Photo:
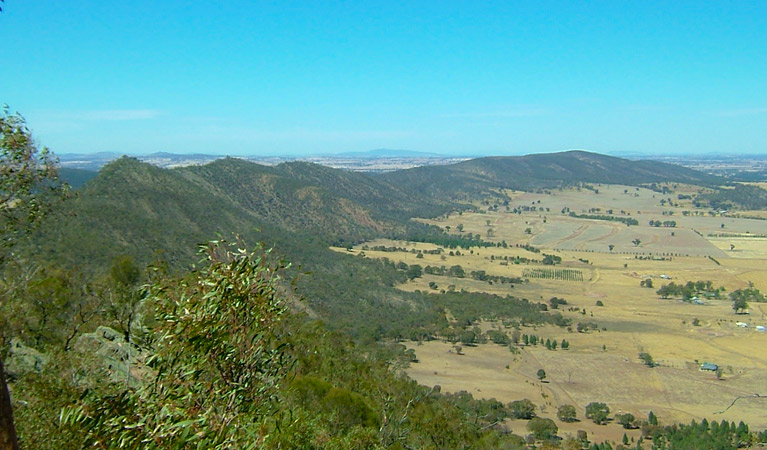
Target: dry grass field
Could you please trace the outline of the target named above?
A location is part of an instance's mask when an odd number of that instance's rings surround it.
[[[446,391],[466,390],[479,397],[495,398],[505,402],[528,398],[539,406],[539,415],[556,419],[556,408],[564,403],[577,406],[579,419],[584,419],[584,407],[593,400],[607,403],[614,412],[630,412],[643,420],[651,410],[665,423],[695,419],[746,421],[754,429],[767,429],[767,398],[744,398],[720,415],[736,397],[757,393],[767,397],[767,334],[756,331],[756,325],[767,325],[767,304],[751,304],[747,315],[735,315],[727,293],[750,285],[767,292],[767,238],[711,237],[718,234],[767,235],[767,221],[719,216],[694,210],[690,204],[677,203],[675,195],[621,186],[595,186],[599,193],[587,189],[558,191],[543,194],[513,193],[508,212],[503,205],[493,212],[455,214],[426,222],[451,230],[482,235],[483,240],[509,243],[509,248],[474,248],[459,255],[428,255],[418,258],[415,253],[364,251],[368,258],[384,257],[409,264],[448,266],[459,264],[466,270],[485,270],[488,274],[523,277],[526,270],[551,266],[503,263],[503,257],[541,259],[543,255],[515,247],[526,243],[563,258],[560,267],[582,271],[584,281],[562,281],[536,278],[512,287],[470,279],[425,275],[399,287],[405,290],[429,290],[429,283],[473,291],[513,295],[541,302],[557,295],[579,310],[561,312],[573,322],[596,322],[600,328],[584,333],[561,327],[522,327],[521,332],[572,343],[570,349],[551,351],[542,346],[519,346],[517,353],[495,343],[463,348],[463,355],[457,354],[452,344],[439,341],[409,344],[420,360],[408,369],[408,374],[424,385],[439,385]],[[721,300],[704,298],[701,305],[674,299],[661,299],[655,290],[671,281],[682,283],[706,279],[726,289]],[[585,420],[570,425],[557,421],[562,437],[583,428],[596,439],[619,440],[625,430],[616,424],[597,426]],[[640,225],[628,226],[621,222],[575,218],[561,212],[564,207],[578,214],[603,214],[612,209],[614,217],[635,217]],[[382,241],[365,244],[369,247],[383,245],[428,250],[438,248],[434,244]],[[723,368],[720,380],[715,373],[699,370],[702,362],[712,362]],[[654,368],[644,366],[637,355],[647,351],[659,365]],[[676,220],[676,227],[649,227],[649,220]],[[542,367],[549,376],[542,384],[534,374]],[[653,289],[640,287],[640,280],[652,279]],[[510,424],[513,430],[524,433],[524,422]],[[536,211],[511,212],[523,206],[536,206]],[[738,327],[735,322],[746,322],[749,328]],[[668,206],[669,197],[676,206]]]

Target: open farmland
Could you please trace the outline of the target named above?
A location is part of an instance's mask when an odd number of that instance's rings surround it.
[[[522,278],[521,283],[505,284],[471,278],[425,274],[399,286],[402,290],[438,293],[446,289],[509,295],[544,303],[554,296],[567,300],[558,310],[571,321],[571,327],[541,326],[520,326],[519,333],[570,343],[570,349],[547,350],[543,345],[499,345],[488,343],[456,349],[456,344],[439,340],[408,343],[420,360],[408,369],[408,374],[424,385],[439,385],[447,391],[466,390],[479,397],[495,398],[504,402],[529,398],[539,407],[538,415],[556,420],[564,436],[584,428],[597,439],[619,440],[625,430],[616,424],[601,427],[586,420],[574,424],[557,421],[556,408],[564,404],[575,405],[582,420],[586,404],[595,401],[608,403],[613,412],[628,412],[645,419],[651,410],[667,423],[695,419],[747,421],[754,429],[767,429],[766,399],[743,398],[727,411],[719,415],[737,396],[767,395],[767,333],[757,332],[756,325],[767,325],[767,304],[751,303],[748,314],[735,315],[728,293],[752,285],[767,292],[767,236],[767,221],[732,217],[693,208],[691,202],[675,202],[676,195],[620,186],[595,186],[599,193],[586,189],[531,193],[512,193],[509,205],[480,204],[481,212],[454,214],[426,222],[455,233],[479,235],[483,241],[503,243],[507,246],[450,250],[428,243],[380,240],[355,247],[353,252],[412,265],[429,266],[461,266],[465,272],[484,271],[489,275]],[[703,297],[696,303],[675,298],[662,299],[655,291],[665,284],[705,280],[725,289],[719,299]],[[497,329],[511,335],[515,327],[495,322],[482,324],[483,329]],[[637,219],[637,225],[577,215]],[[649,353],[658,366],[650,369],[639,359],[639,353]],[[703,361],[718,364],[721,375],[699,369]],[[582,275],[532,277],[536,273],[557,271]],[[553,266],[541,263],[547,253],[562,259]],[[373,250],[375,246],[397,247],[406,251],[386,252]],[[675,226],[650,226],[648,221],[675,221]],[[540,383],[536,376],[537,369],[545,369],[547,382]],[[579,332],[577,323],[592,324]],[[522,429],[524,424],[511,424],[512,429]],[[639,286],[649,280],[653,288]],[[638,437],[638,429],[627,433]]]

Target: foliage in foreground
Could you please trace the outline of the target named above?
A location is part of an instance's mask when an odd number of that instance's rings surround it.
[[[143,321],[141,338],[120,341],[132,349],[121,360],[106,364],[98,356],[62,347],[61,336],[52,335],[46,345],[49,356],[41,371],[30,370],[14,381],[18,428],[22,444],[30,448],[50,449],[103,448],[379,448],[520,448],[523,440],[501,425],[509,412],[499,401],[474,399],[468,394],[441,394],[439,387],[429,388],[417,384],[399,371],[410,359],[401,345],[377,343],[363,348],[318,323],[288,311],[287,294],[281,290],[278,269],[267,262],[265,251],[250,252],[216,242],[205,248],[203,266],[178,281],[160,276],[141,288],[143,301],[155,311],[152,319]],[[131,270],[124,267],[112,275],[129,283]],[[129,363],[123,374],[120,361]]]
[[[275,270],[262,262],[262,255],[213,243],[205,252],[207,265],[175,287],[159,285],[150,287],[149,301],[155,304],[157,322],[153,355],[148,359],[143,377],[145,384],[135,391],[128,390],[109,396],[88,396],[78,405],[62,412],[63,425],[84,431],[86,445],[105,448],[245,448],[255,442],[252,424],[271,411],[279,384],[289,368],[284,351],[273,338],[273,330],[285,310],[284,302],[277,293]]]

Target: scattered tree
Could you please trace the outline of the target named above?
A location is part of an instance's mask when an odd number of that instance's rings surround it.
[[[566,422],[574,422],[577,420],[576,415],[576,408],[572,405],[566,404],[568,405],[563,405],[558,408],[557,412],[557,416],[561,421]]]
[[[629,413],[619,414],[615,416],[616,420],[626,429],[632,429],[636,428],[636,417]]]
[[[639,354],[639,357],[641,361],[648,367],[652,368],[656,366],[657,365],[650,354],[646,352],[643,352]]]
[[[546,377],[546,373],[544,369],[539,369],[536,374],[537,378],[541,381],[543,381]]]

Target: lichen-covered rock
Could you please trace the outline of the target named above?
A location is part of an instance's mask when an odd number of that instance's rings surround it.
[[[132,385],[137,383],[134,372],[137,367],[142,364],[142,354],[135,346],[125,341],[123,335],[117,331],[108,327],[100,326],[94,332],[82,334],[77,340],[74,346],[74,350],[85,354],[100,362],[103,368],[109,372],[113,382],[125,382]]]
[[[30,372],[41,372],[49,359],[46,355],[31,347],[27,346],[18,338],[14,338],[11,342],[10,350],[5,369],[9,380],[15,380],[19,378],[24,374]]]

